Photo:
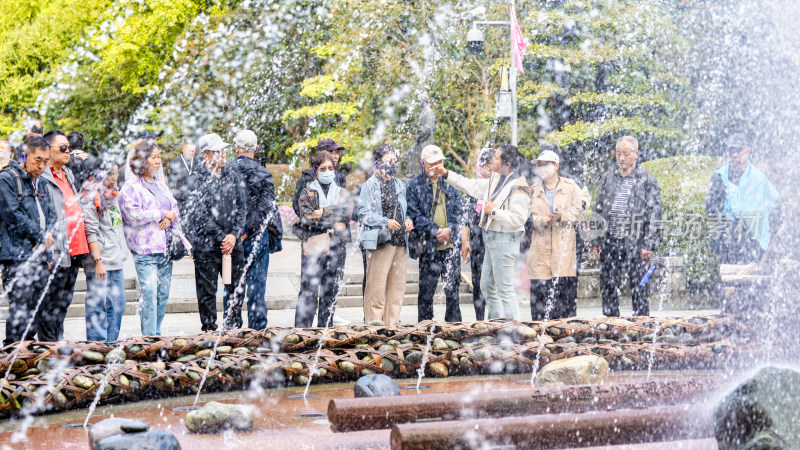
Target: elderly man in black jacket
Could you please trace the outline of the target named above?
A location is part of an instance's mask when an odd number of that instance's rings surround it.
[[[418,299],[418,321],[433,319],[433,299],[439,277],[443,280],[446,303],[445,321],[452,322],[462,321],[459,304],[460,268],[460,231],[463,224],[462,197],[460,192],[445,182],[433,170],[435,166],[441,166],[445,158],[441,149],[434,145],[428,145],[421,152],[421,163],[424,172],[410,180],[407,191],[408,215],[416,227],[409,237],[410,256],[415,257],[418,249],[420,273]]]
[[[241,312],[244,295],[244,254],[241,239],[246,224],[247,208],[247,199],[244,186],[235,168],[226,165],[226,148],[231,144],[225,143],[217,134],[209,134],[200,139],[199,147],[205,167],[198,174],[198,187],[192,194],[191,202],[195,204],[197,213],[192,215],[190,225],[193,229],[192,239],[194,266],[199,310],[203,331],[213,331],[217,329],[216,320],[217,316],[216,303],[217,277],[222,273],[223,255],[230,255],[232,260],[231,283],[225,285],[223,327],[227,329],[236,327],[242,323]]]
[[[39,190],[39,177],[46,170],[50,155],[50,147],[46,140],[39,136],[32,136],[27,138],[19,151],[22,164],[12,160],[0,173],[0,262],[2,266],[3,291],[9,304],[4,345],[25,340],[32,340],[37,331],[36,324],[27,325],[34,318],[37,305],[45,294],[49,277],[49,267],[52,263],[52,255],[49,249],[55,242],[53,232],[56,225],[56,215],[46,189]]]
[[[245,257],[248,265],[246,269],[246,287],[248,318],[248,326],[252,329],[264,329],[267,325],[267,311],[265,295],[270,253],[281,251],[280,242],[282,231],[280,216],[278,212],[272,175],[264,166],[254,159],[255,153],[258,149],[257,137],[252,130],[241,130],[234,139],[237,157],[235,165],[243,181],[247,195],[247,216],[245,230],[242,238]]]
[[[619,294],[620,278],[623,271],[628,275],[634,316],[649,316],[648,285],[639,286],[647,270],[652,254],[658,244],[662,212],[660,189],[654,176],[636,163],[639,155],[638,141],[630,136],[624,136],[616,143],[616,158],[617,166],[605,175],[599,186],[593,212],[603,217],[607,223],[607,228],[602,236],[595,239],[591,244],[601,263],[600,279],[603,302],[603,314],[607,316],[619,316]]]

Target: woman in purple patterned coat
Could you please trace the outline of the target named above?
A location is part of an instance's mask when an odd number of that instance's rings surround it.
[[[166,185],[159,176],[161,165],[160,149],[154,142],[147,140],[139,143],[135,146],[129,167],[136,178],[129,179],[122,188],[119,201],[126,240],[133,257],[140,286],[140,292],[138,300],[142,335],[160,335],[161,324],[165,314],[172,274],[172,262],[167,255],[167,229],[171,228],[176,231],[179,218],[177,203]],[[180,232],[175,233],[184,243],[187,248],[192,248]]]

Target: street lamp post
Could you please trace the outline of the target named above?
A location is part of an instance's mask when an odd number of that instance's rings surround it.
[[[483,33],[478,29],[477,25],[498,26],[509,27],[509,40],[510,44],[509,65],[509,89],[511,93],[511,114],[510,118],[511,134],[511,144],[517,147],[518,141],[517,110],[518,106],[517,99],[517,76],[516,69],[513,65],[515,49],[515,44],[511,30],[511,18],[507,21],[491,21],[481,20],[472,22],[472,27],[467,36],[468,44],[468,50],[475,54],[483,52]]]

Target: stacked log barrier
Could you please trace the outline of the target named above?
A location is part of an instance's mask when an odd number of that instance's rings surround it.
[[[429,376],[511,373],[529,373],[536,357],[542,328],[549,337],[540,353],[540,364],[578,355],[592,354],[604,357],[612,368],[631,370],[644,369],[709,369],[725,367],[737,353],[757,351],[756,345],[738,342],[728,337],[733,326],[740,326],[732,316],[719,315],[654,321],[650,318],[620,319],[616,318],[555,320],[544,323],[507,321],[444,324],[429,322],[395,327],[375,326],[333,327],[327,331],[317,365],[321,375],[311,378],[314,383],[355,380],[365,374],[380,373],[398,378],[415,375],[421,364],[425,340],[432,330],[442,345],[430,351],[425,370]],[[115,343],[124,353],[124,363],[106,366],[100,362],[115,348],[110,344],[90,342],[43,343],[23,342],[4,348],[0,368],[12,367],[9,379],[0,379],[0,417],[16,415],[23,411],[34,413],[72,409],[89,405],[103,377],[107,377],[108,386],[101,396],[102,403],[196,393],[203,372],[210,366],[204,392],[246,388],[254,382],[262,386],[281,386],[307,383],[322,333],[321,329],[272,328],[262,330],[230,330],[218,336],[209,334],[190,337],[141,337]],[[647,336],[662,336],[668,329],[690,338],[683,341],[654,342]],[[220,343],[212,361],[211,348],[219,337]],[[14,362],[9,358],[18,345],[20,349]],[[432,363],[439,363],[438,370],[431,370]]]

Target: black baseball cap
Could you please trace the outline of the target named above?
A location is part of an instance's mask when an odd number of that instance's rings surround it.
[[[320,151],[322,150],[332,152],[336,152],[344,150],[344,147],[339,145],[331,138],[325,138],[320,140],[317,146],[317,150]]]

